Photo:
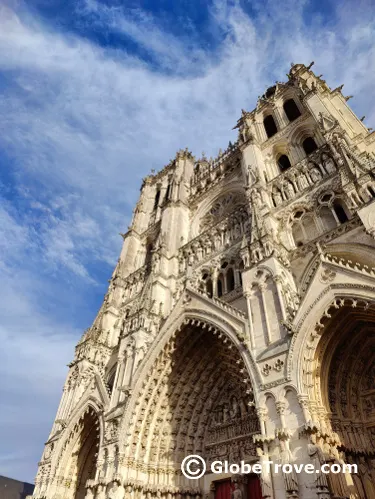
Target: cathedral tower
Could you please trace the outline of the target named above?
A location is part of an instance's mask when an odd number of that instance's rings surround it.
[[[144,178],[140,197],[105,299],[92,326],[82,335],[69,368],[59,409],[39,465],[34,499],[124,498],[135,499],[230,498],[232,480],[243,499],[275,498],[326,499],[336,497],[375,498],[375,281],[375,137],[349,107],[341,87],[332,89],[308,67],[298,64],[292,66],[286,80],[267,89],[252,112],[244,111],[237,123],[238,139],[216,158],[195,159],[188,150],[182,150],[158,173]],[[284,475],[264,470],[260,476],[206,473],[200,480],[189,480],[180,472],[181,461],[190,454],[198,454],[209,464],[216,460],[254,463],[269,460],[287,463],[358,463],[359,473],[321,477],[312,474]]]

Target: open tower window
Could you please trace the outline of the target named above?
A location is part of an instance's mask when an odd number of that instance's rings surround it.
[[[160,187],[158,187],[156,193],[154,202],[154,206],[153,208],[154,210],[158,207],[160,198],[161,190],[160,192]]]
[[[301,114],[301,113],[294,100],[293,99],[289,99],[284,103],[283,107],[286,115],[289,121],[291,122],[298,118]]]
[[[278,158],[277,163],[281,171],[282,172],[286,170],[291,167],[291,164],[289,159],[287,155],[283,154],[285,155],[282,155]]]
[[[348,217],[343,207],[340,202],[335,200],[333,204],[333,208],[336,215],[340,223],[344,223],[348,221]]]
[[[315,141],[312,137],[308,137],[303,141],[302,145],[306,155],[308,155],[315,151],[318,147]]]
[[[276,134],[278,130],[276,124],[272,115],[267,115],[269,116],[265,117],[263,122],[266,133],[268,138],[269,138]]]

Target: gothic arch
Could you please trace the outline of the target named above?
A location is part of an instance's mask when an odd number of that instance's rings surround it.
[[[53,467],[56,471],[57,487],[61,487],[65,489],[63,497],[67,499],[84,499],[86,492],[85,486],[87,481],[95,478],[97,467],[97,454],[103,440],[103,429],[104,425],[102,413],[103,411],[101,403],[93,397],[90,397],[75,410],[70,422],[64,430],[64,437],[59,439],[56,449]]]
[[[365,320],[375,323],[375,287],[362,284],[349,284],[347,288],[343,285],[328,286],[308,309],[295,328],[300,332],[294,334],[292,341],[288,361],[288,373],[296,382],[299,393],[307,394],[316,414],[311,416],[322,420],[324,425],[328,422],[331,412],[327,390],[328,374],[330,363],[338,347],[344,339],[343,330],[337,329],[339,324],[343,327],[355,329]],[[292,362],[296,367],[292,373]],[[324,357],[324,367],[321,361]]]
[[[363,284],[350,284],[346,286],[342,284],[327,286],[314,301],[311,305],[306,305],[304,314],[300,317],[297,317],[297,322],[294,327],[295,331],[291,343],[288,356],[288,364],[287,371],[288,375],[296,385],[298,393],[305,393],[305,383],[309,384],[306,375],[306,368],[305,359],[306,351],[308,351],[310,356],[315,354],[317,345],[322,335],[321,329],[320,320],[331,307],[336,300],[355,300],[375,302],[375,287]]]
[[[91,409],[95,411],[98,416],[100,427],[100,445],[102,444],[104,431],[103,406],[102,402],[96,397],[92,395],[89,395],[76,406],[73,411],[69,416],[69,422],[63,430],[64,434],[64,438],[60,438],[56,446],[54,454],[56,462],[53,464],[56,466],[60,466],[64,447],[69,436],[74,428],[81,418],[87,411]],[[54,434],[52,438],[56,435]]]
[[[186,324],[191,321],[198,323],[202,323],[203,327],[219,332],[227,338],[239,351],[243,360],[251,382],[254,386],[261,383],[262,379],[259,368],[249,350],[245,344],[245,339],[240,330],[246,326],[241,322],[241,327],[236,327],[232,322],[232,318],[226,316],[226,314],[213,313],[212,310],[207,311],[201,303],[197,304],[190,304],[192,298],[188,290],[168,319],[159,332],[158,337],[150,347],[148,353],[142,361],[136,371],[135,376],[136,380],[133,390],[133,394],[139,389],[144,377],[155,361],[162,349],[173,336]]]
[[[275,270],[270,267],[270,266],[264,264],[260,264],[262,265],[259,265],[257,271],[256,276],[260,278],[262,275],[266,278],[275,276]]]
[[[326,250],[328,253],[339,258],[343,258],[347,260],[351,260],[353,263],[357,263],[360,265],[366,265],[371,268],[373,265],[373,255],[374,251],[373,247],[362,243],[354,243],[347,242],[343,243],[336,243],[327,245]]]
[[[297,388],[295,384],[289,382],[288,384],[281,387],[278,392],[277,397],[277,401],[279,402],[283,402],[288,391],[292,391],[293,392],[297,395],[298,393]]]
[[[217,431],[225,431],[226,425],[242,425],[249,434],[241,452],[255,452],[251,435],[259,431],[255,408],[256,402],[252,387],[254,385],[249,374],[249,360],[246,354],[246,349],[236,335],[235,331],[220,320],[220,328],[217,324],[219,318],[208,320],[203,312],[187,311],[164,332],[155,347],[142,363],[138,372],[137,380],[121,426],[127,429],[126,434],[120,430],[120,448],[124,451],[130,466],[143,469],[146,473],[150,466],[158,468],[159,479],[162,479],[162,469],[175,469],[184,457],[190,454],[204,454],[208,460],[216,456],[217,448],[215,442]],[[227,457],[241,447],[227,444]],[[231,417],[237,419],[236,423],[231,422]]]
[[[324,142],[323,138],[317,126],[312,124],[306,123],[302,124],[302,123],[296,127],[289,138],[289,142],[300,151],[303,152],[302,143],[308,136],[314,138],[318,148],[322,146]],[[305,156],[305,154],[302,155]]]
[[[305,318],[295,354],[298,380],[300,391],[305,397],[307,411],[312,422],[309,426],[317,438],[326,456],[326,460],[334,462],[342,461],[358,464],[359,474],[348,478],[345,484],[337,485],[341,495],[357,497],[361,499],[369,499],[375,496],[375,489],[372,484],[371,476],[375,471],[375,315],[375,288],[371,286],[353,284],[350,291],[342,285],[333,290],[329,288],[313,305]]]
[[[298,108],[301,113],[301,115],[304,113],[305,109],[303,102],[303,95],[301,91],[295,87],[290,88],[292,87],[283,86],[281,89],[283,94],[277,95],[277,100],[276,104],[282,107],[287,100],[293,99]]]

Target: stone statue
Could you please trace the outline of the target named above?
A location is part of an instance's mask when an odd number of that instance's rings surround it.
[[[291,182],[290,181],[286,181],[284,185],[287,193],[288,198],[293,198],[295,194],[295,191],[293,186]]]
[[[234,489],[232,493],[232,499],[242,499],[242,492],[239,487],[239,485],[236,481],[234,484]]]
[[[228,420],[229,408],[227,403],[225,403],[223,407],[223,422],[226,422]]]
[[[253,204],[259,208],[262,206],[262,198],[258,189],[254,189],[252,193],[252,200]]]
[[[185,271],[186,267],[186,262],[184,257],[180,257],[179,260],[179,272],[182,273]]]
[[[317,182],[321,180],[322,176],[319,170],[313,164],[309,166],[311,166],[310,173],[311,180],[314,182]]]
[[[302,190],[303,190],[308,187],[308,183],[306,178],[304,174],[302,172],[297,175],[297,184],[299,189]]]
[[[53,442],[52,444],[48,444],[45,448],[44,459],[49,459],[53,450],[54,446]]]
[[[96,496],[96,499],[106,499],[106,488],[105,486],[100,484],[101,485],[98,485]]]
[[[298,493],[298,481],[295,470],[292,468],[291,473],[283,472],[284,483],[287,493]],[[280,440],[281,454],[280,452],[281,463],[284,465],[291,464],[292,456],[287,444],[284,440]]]
[[[360,458],[360,462],[358,468],[358,470],[361,476],[361,480],[363,484],[367,497],[375,497],[375,488],[365,459],[362,455]]]
[[[85,499],[93,499],[94,497],[94,495],[92,489],[89,487],[86,492]]]
[[[312,458],[315,470],[319,470],[324,463],[325,465],[325,460],[323,452],[320,446],[317,445],[317,441],[316,434],[310,434],[310,442],[308,445],[308,455]],[[328,490],[328,483],[326,475],[322,473],[319,473],[315,482],[316,486],[319,490],[326,489]]]
[[[282,202],[282,197],[279,191],[277,190],[272,193],[274,194],[272,194],[275,206],[277,206],[281,204]]]
[[[125,495],[125,491],[123,487],[116,481],[114,481],[112,487],[108,494],[108,499],[124,499]]]
[[[248,168],[248,176],[247,174],[248,185],[250,186],[256,183],[259,179],[259,175],[257,167],[254,164],[253,166],[249,165]]]
[[[231,404],[230,417],[233,419],[239,416],[239,407],[238,402],[235,396],[233,396],[231,400]]]
[[[322,161],[325,168],[328,174],[332,174],[336,173],[336,168],[334,162],[331,157],[324,153],[323,155],[322,153]]]

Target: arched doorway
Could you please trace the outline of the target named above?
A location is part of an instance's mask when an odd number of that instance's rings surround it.
[[[331,492],[337,495],[351,494],[350,497],[361,499],[370,499],[375,497],[375,488],[373,484],[375,480],[375,304],[359,298],[336,298],[320,321],[320,331],[321,337],[314,355],[313,364],[314,383],[312,385],[312,397],[317,404],[317,411],[325,414],[321,430],[318,435],[327,462],[340,461],[358,465],[358,473],[346,478],[346,486],[343,480],[336,480],[332,476],[330,482]]]
[[[100,423],[96,412],[93,407],[89,406],[72,429],[64,446],[64,451],[61,462],[62,469],[58,474],[64,477],[66,488],[63,495],[64,499],[84,499],[86,494],[86,481],[95,479],[97,463],[97,456],[100,439]]]
[[[225,334],[208,325],[196,320],[192,320],[168,341],[157,357],[144,379],[142,391],[137,398],[135,421],[134,427],[129,430],[129,464],[136,469],[142,464],[147,467],[148,475],[145,479],[150,486],[163,487],[167,486],[196,488],[199,484],[187,480],[181,475],[180,468],[182,460],[190,454],[197,454],[205,459],[208,469],[213,460],[227,460],[231,463],[256,460],[256,451],[252,436],[261,431],[255,409],[251,383],[239,350]]]

